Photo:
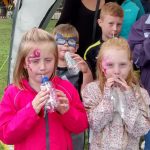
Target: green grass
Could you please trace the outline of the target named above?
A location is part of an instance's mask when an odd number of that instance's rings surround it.
[[[49,32],[50,32],[54,29],[56,22],[56,20],[51,20],[45,30]]]
[[[0,100],[3,94],[4,89],[7,85],[8,68],[8,61],[7,59],[9,55],[10,45],[11,38],[12,24],[12,19],[0,19],[0,70],[1,68],[0,73]],[[51,20],[48,25],[46,29],[49,32],[51,32],[53,29],[56,23],[56,20]],[[3,61],[7,61],[6,62],[4,66],[1,65],[5,62]]]
[[[0,99],[3,93],[4,87],[6,87],[7,83],[7,77],[8,65],[8,61],[6,61],[6,63],[2,68],[2,65],[7,58],[8,57],[10,45],[11,33],[12,20],[10,19],[0,19],[0,70],[1,68],[0,73]]]

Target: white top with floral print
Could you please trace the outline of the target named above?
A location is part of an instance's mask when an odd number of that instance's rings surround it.
[[[139,148],[139,141],[140,137],[148,132],[150,128],[150,109],[149,111],[150,100],[149,96],[146,90],[142,88],[138,88],[140,92],[135,92],[137,88],[136,89],[136,85],[132,90],[128,91],[122,92],[123,98],[126,101],[123,103],[124,111],[122,115],[120,112],[116,112],[114,108],[114,104],[111,97],[111,89],[105,87],[104,90],[103,95],[100,90],[98,81],[96,81],[88,84],[82,91],[82,96],[84,105],[87,111],[90,129],[90,150],[138,150]]]

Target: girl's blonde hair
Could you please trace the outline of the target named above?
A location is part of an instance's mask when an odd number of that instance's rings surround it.
[[[58,53],[57,46],[55,40],[52,35],[51,35],[47,32],[41,29],[37,28],[33,28],[24,34],[21,40],[19,47],[18,54],[16,60],[16,62],[13,74],[13,83],[20,88],[23,88],[22,79],[27,79],[28,81],[28,73],[26,69],[24,68],[25,60],[25,59],[29,52],[34,49],[36,45],[39,45],[44,43],[48,43],[49,45],[49,50],[53,53],[55,57],[55,61],[54,72],[51,77],[52,78],[55,74],[56,69],[58,62]]]
[[[77,39],[77,43],[79,40],[79,36],[78,32],[74,26],[70,24],[61,24],[57,26],[56,26],[53,31],[53,34],[56,35],[58,33],[64,35],[62,36],[71,37],[76,37]]]
[[[129,61],[132,61],[131,52],[130,48],[127,41],[125,39],[121,38],[112,38],[114,39],[110,39],[103,43],[100,49],[97,60],[97,77],[100,83],[100,88],[103,93],[104,87],[104,83],[105,85],[106,79],[104,73],[102,70],[102,62],[103,56],[106,50],[107,52],[107,49],[116,48],[116,50],[121,51],[119,50],[124,51],[127,53]],[[138,84],[138,80],[136,75],[135,74],[133,70],[133,66],[132,65],[130,71],[126,80],[127,84],[132,87],[132,86],[136,84],[136,85]]]

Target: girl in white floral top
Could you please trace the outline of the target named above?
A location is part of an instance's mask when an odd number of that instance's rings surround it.
[[[138,150],[140,137],[149,131],[150,127],[150,109],[149,111],[150,100],[149,96],[146,90],[140,87],[133,72],[131,56],[130,49],[126,40],[121,38],[113,38],[104,43],[101,47],[97,60],[97,81],[91,82],[82,90],[82,94],[84,105],[87,111],[90,129],[90,150]]]

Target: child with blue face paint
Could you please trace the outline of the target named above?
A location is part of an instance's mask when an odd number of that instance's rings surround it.
[[[82,57],[81,57],[77,54],[76,53],[78,49],[79,45],[78,46],[79,37],[78,33],[75,27],[69,24],[60,24],[54,29],[53,33],[55,37],[56,42],[58,47],[58,60],[57,75],[64,79],[68,80],[69,81],[75,86],[79,93],[79,95],[81,91],[85,86],[85,85],[92,81],[93,81],[92,74],[87,64],[83,59]],[[73,60],[77,63],[77,67],[78,67],[80,71],[76,74],[72,74],[69,70],[67,66],[67,61],[66,63],[65,56],[66,52],[70,52],[70,54]],[[84,133],[80,133],[82,134],[74,135],[74,134],[72,135],[73,143],[73,148],[76,150],[83,150],[84,148]]]
[[[72,47],[76,49],[78,39],[76,38],[78,37],[68,37],[68,38],[63,36],[62,34],[57,33],[56,36],[56,41],[58,45],[63,45],[67,43],[68,45],[68,46]]]

